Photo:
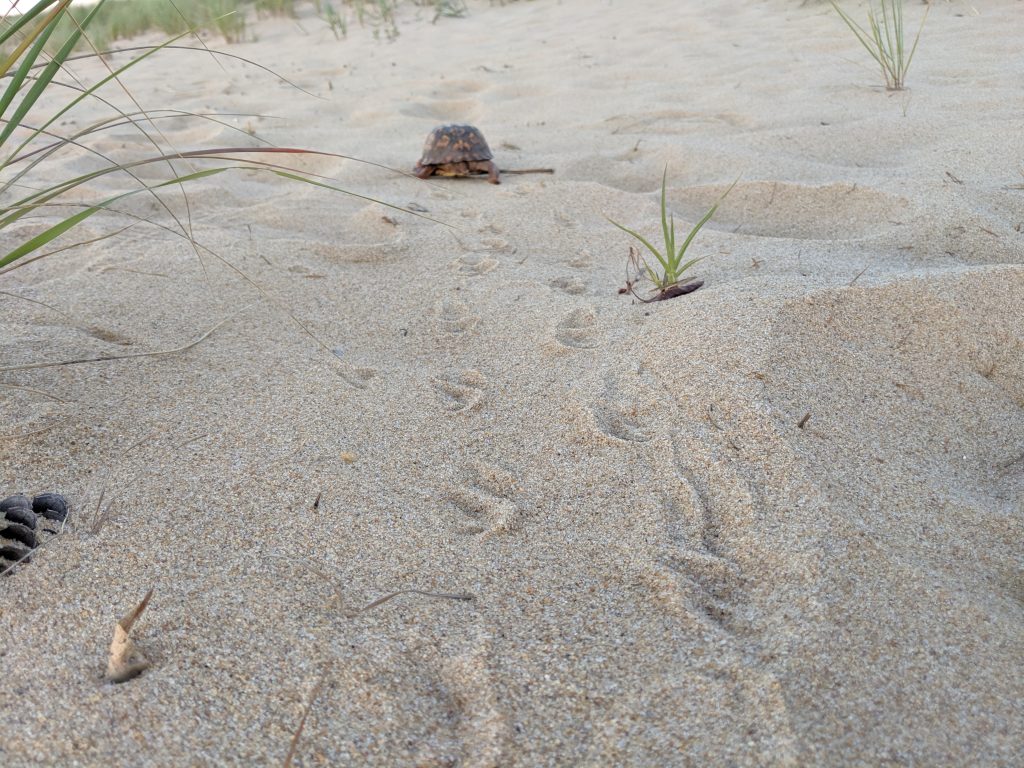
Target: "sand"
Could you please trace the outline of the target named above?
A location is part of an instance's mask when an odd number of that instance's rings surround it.
[[[502,5],[475,2],[467,19],[440,19],[405,5],[392,43],[354,25],[340,43],[313,14],[257,22],[257,41],[220,48],[272,67],[311,95],[234,60],[169,51],[125,78],[143,106],[278,116],[223,118],[280,145],[316,147],[408,171],[436,123],[470,121],[483,130],[503,168],[554,167],[555,175],[421,181],[376,166],[324,157],[300,164],[363,196],[426,209],[425,219],[361,199],[250,174],[223,175],[190,189],[194,235],[225,262],[152,225],[0,275],[0,367],[181,348],[224,320],[208,338],[182,353],[0,373],[2,493],[62,491],[74,507],[67,529],[0,585],[1,764],[12,765],[280,765],[317,684],[293,764],[355,766],[1014,765],[1024,753],[1024,175],[1020,138],[1020,1],[934,2],[904,93],[888,93],[867,55],[827,5],[770,0],[698,2],[540,0]],[[693,245],[701,291],[646,305],[621,294],[630,240],[606,216],[657,235],[659,184],[668,166],[668,201],[681,229],[691,226],[736,177],[739,183]],[[155,594],[132,634],[153,666],[127,684],[103,681],[114,624],[152,588]],[[160,127],[178,149],[254,143],[226,126],[175,118]],[[148,151],[128,128],[116,128],[92,145],[111,154]],[[80,240],[129,223],[114,216],[85,223]],[[79,173],[94,160],[69,153],[52,173]],[[360,613],[381,596],[407,589],[469,596],[467,601],[408,592]],[[5,247],[42,227],[32,221],[2,234]],[[155,203],[140,199],[124,207],[156,217]],[[93,104],[66,131],[104,113]]]

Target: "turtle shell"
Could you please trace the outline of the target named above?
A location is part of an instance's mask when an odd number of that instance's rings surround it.
[[[426,140],[420,165],[443,165],[451,163],[492,160],[493,156],[489,147],[480,130],[473,126],[461,124],[447,124],[438,127],[431,131]]]

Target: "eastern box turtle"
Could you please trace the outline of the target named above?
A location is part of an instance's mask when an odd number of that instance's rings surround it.
[[[414,171],[415,175],[424,179],[432,175],[459,177],[481,174],[487,174],[489,183],[500,184],[499,169],[493,161],[493,156],[489,147],[480,130],[473,126],[462,124],[446,124],[432,130],[425,142],[422,158],[417,162]]]

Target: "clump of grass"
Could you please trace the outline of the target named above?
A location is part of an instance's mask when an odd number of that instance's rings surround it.
[[[220,32],[228,42],[240,42],[245,36],[245,4],[239,0],[131,0],[107,4],[102,13],[91,16],[87,38],[93,48],[103,51],[109,49],[114,41],[131,38],[153,31],[158,31],[169,37],[200,29]],[[57,51],[62,41],[68,38],[90,14],[92,7],[73,6],[60,16],[50,42],[45,49],[52,57]],[[0,35],[4,35],[19,17],[0,18]],[[76,49],[90,49],[86,39],[82,37],[77,42]]]
[[[413,0],[414,4],[421,7],[433,7],[435,12],[432,23],[436,23],[438,19],[443,17],[462,18],[468,13],[468,8],[464,0]]]
[[[224,38],[228,44],[244,42],[246,34],[246,17],[243,9],[239,9],[237,0],[207,0],[205,11],[209,19],[206,25],[212,25]]]
[[[918,44],[930,6],[927,7],[912,46],[908,53],[905,47],[905,39],[902,0],[880,0],[880,7],[877,11],[873,5],[869,6],[868,17],[868,29],[864,28],[843,11],[834,0],[830,0],[833,7],[864,47],[881,67],[888,91],[904,89],[905,78]]]
[[[337,40],[347,37],[347,23],[344,17],[341,16],[331,3],[327,2],[321,3],[317,1],[316,6],[317,12],[329,27]]]
[[[297,0],[174,0],[121,0],[106,7],[103,13],[91,19],[88,36],[93,48],[103,51],[108,50],[114,42],[155,31],[171,36],[198,30],[217,32],[229,43],[245,41],[247,32],[246,15],[251,8],[260,16],[276,16],[297,17]],[[370,26],[375,37],[393,40],[399,35],[395,14],[401,0],[340,0],[337,8],[326,0],[312,0],[316,13],[328,26],[337,39],[347,36],[348,16],[353,16],[361,26]],[[462,17],[469,12],[464,0],[411,0],[415,6],[434,8],[434,22],[443,17]],[[91,9],[75,7],[61,17],[58,30],[53,39],[57,41],[67,38]],[[0,36],[14,21],[0,17]],[[54,55],[57,43],[46,46],[47,53]],[[90,48],[84,40],[78,40],[77,49]],[[11,52],[9,48],[0,52],[0,58]]]
[[[193,237],[190,222],[176,214],[164,195],[184,191],[187,185],[227,172],[261,173],[343,192],[315,174],[293,170],[277,160],[296,155],[329,155],[313,150],[265,145],[190,149],[175,148],[160,131],[160,121],[184,115],[225,124],[214,116],[193,114],[176,110],[144,110],[129,92],[135,108],[123,111],[104,98],[100,90],[109,83],[120,84],[120,76],[182,38],[182,34],[159,45],[144,48],[142,53],[116,67],[108,66],[107,75],[88,83],[65,70],[75,49],[109,0],[99,0],[74,24],[68,37],[60,38],[72,0],[40,0],[0,31],[0,46],[13,46],[13,51],[0,59],[0,235],[29,219],[42,219],[43,230],[8,249],[0,249],[0,274],[40,258],[81,245],[68,233],[101,211],[128,220],[128,225],[97,238],[107,237],[139,224],[150,224],[175,233],[192,243],[196,250],[212,254],[246,280],[246,276],[215,253],[200,246]],[[106,130],[122,130],[126,125],[138,133],[139,142],[128,147],[129,157],[113,157],[89,145]],[[59,175],[65,151],[85,150],[97,162],[93,170],[63,178]],[[110,114],[81,127],[67,117],[85,100],[97,100],[110,106]],[[149,196],[172,221],[168,224],[135,214],[123,204],[139,194]],[[125,180],[122,191],[95,196],[96,185],[118,178]],[[162,175],[139,175],[142,168],[166,169]],[[71,88],[61,79],[63,74],[76,84]],[[49,45],[57,48],[52,56],[45,53]]]
[[[294,0],[255,0],[255,6],[257,13],[263,15],[296,17],[296,12],[294,7],[295,3]]]
[[[372,29],[375,38],[379,38],[382,34],[389,41],[398,38],[399,32],[395,16],[398,0],[346,0],[354,9],[358,21],[361,26],[369,25]]]
[[[661,192],[661,222],[665,249],[661,251],[639,233],[609,218],[611,223],[636,239],[654,256],[660,269],[653,268],[636,248],[630,248],[630,262],[637,270],[637,277],[627,277],[627,287],[621,292],[629,292],[644,301],[664,300],[688,293],[700,287],[702,282],[680,285],[683,275],[704,257],[697,257],[684,261],[687,251],[700,230],[713,216],[722,202],[737,182],[731,184],[699,222],[692,228],[682,244],[677,249],[674,216],[668,213],[666,194],[667,166],[663,174]],[[648,298],[638,295],[634,286],[640,278],[647,278],[654,286],[655,296]]]

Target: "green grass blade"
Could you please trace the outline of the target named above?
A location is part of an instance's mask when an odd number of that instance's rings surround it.
[[[405,209],[319,181],[286,168],[268,163],[254,163],[247,165],[240,165],[201,170],[178,176],[162,182],[116,195],[93,205],[78,213],[59,222],[10,252],[0,259],[0,269],[42,247],[96,213],[123,199],[173,185],[179,185],[228,171],[246,171],[269,172],[283,178],[342,193],[370,202],[375,202],[398,211],[420,215]],[[26,198],[33,201],[15,209],[0,221],[0,231],[11,223],[75,187],[104,175],[124,170],[125,166],[101,169]],[[178,153],[149,158],[133,163],[132,167],[178,159],[233,160],[227,154],[240,153],[331,154],[291,148],[227,148]],[[440,223],[429,217],[420,217]]]
[[[49,12],[48,18],[42,20],[35,30],[26,34],[12,52],[5,57],[0,65],[0,76],[6,76],[10,69],[37,38],[51,23],[63,8],[59,8]],[[49,6],[58,1],[65,7],[69,4],[66,0],[41,0],[0,35],[0,46],[5,43],[25,26],[30,23]]]
[[[31,23],[40,14],[46,11],[48,7],[62,0],[39,0],[28,10],[16,17],[16,20],[9,25],[4,27],[0,33],[0,45],[5,43],[20,32],[22,28]]]
[[[881,67],[886,86],[890,90],[901,90],[904,86],[905,78],[917,47],[930,6],[926,10],[913,44],[908,54],[906,47],[903,0],[880,0],[880,8],[876,11],[871,2],[868,12],[868,30],[863,28],[838,6],[836,0],[830,0],[831,5],[844,22],[854,33],[858,40]]]
[[[93,205],[59,222],[12,250],[0,259],[0,269],[46,245],[98,212],[123,199],[148,191],[171,185],[175,185],[218,174],[230,169],[223,168],[208,169],[188,174],[142,189],[133,190],[113,196]]]
[[[672,272],[674,272],[678,261],[675,257],[675,239],[674,216],[670,214],[670,238],[666,243],[666,250],[665,255]]]
[[[48,87],[82,35],[82,31],[107,1],[99,0],[78,28],[70,35],[59,51],[36,78],[33,84],[12,115],[0,135],[0,146],[4,145],[11,135],[22,123],[25,116]],[[57,20],[55,19],[37,41],[19,69],[20,74],[23,69],[27,75],[28,67],[38,58],[43,46],[57,26]],[[68,3],[59,6],[58,13],[65,13]]]
[[[0,258],[0,268],[5,266],[40,248],[79,224],[101,209],[103,205],[97,205],[71,216],[18,246],[2,258]]]
[[[922,33],[925,21],[926,21],[931,6],[927,5],[922,20],[909,55],[906,62],[906,69],[908,69],[912,60]]]
[[[65,114],[87,98],[91,96],[103,86],[118,77],[130,68],[140,63],[150,56],[165,48],[169,44],[190,33],[183,33],[177,37],[172,39],[161,45],[155,46],[138,57],[130,61],[107,75],[88,88],[84,89],[80,95],[70,101],[50,118],[40,126],[40,131],[48,128]],[[12,153],[11,157],[20,153],[39,133],[35,133],[30,136]],[[6,165],[10,158],[2,164]],[[100,0],[100,5],[106,0]]]
[[[28,53],[21,59],[21,63],[15,71],[0,98],[0,116],[4,116],[21,89],[31,69],[40,56],[46,43],[57,27],[56,20],[69,4],[71,0],[63,0],[63,4],[48,15],[33,32],[28,35],[4,63],[5,73],[15,63],[25,50],[29,49]],[[16,126],[9,123],[8,127],[12,132]]]
[[[676,258],[677,263],[681,260],[693,240],[704,225],[710,220],[726,197],[738,183],[738,177],[721,195],[712,207],[698,223],[694,227],[691,231],[681,247]]]
[[[829,0],[838,14],[855,35],[860,43],[879,64],[884,67],[884,63],[874,48],[874,42],[871,35],[849,16],[836,4],[835,0]]]
[[[670,230],[666,217],[667,210],[666,199],[667,169],[667,164],[663,171],[663,176],[661,188],[660,208],[661,214],[661,221],[664,240],[666,247],[666,256],[670,259],[673,251],[674,243],[674,234]]]
[[[702,256],[691,259],[681,266],[677,271],[677,276],[681,276],[683,274],[694,265],[699,262],[707,258]]]
[[[608,218],[609,222],[623,231],[632,236],[642,243],[658,260],[662,267],[667,270],[669,265],[666,259],[651,243],[638,233]]]

